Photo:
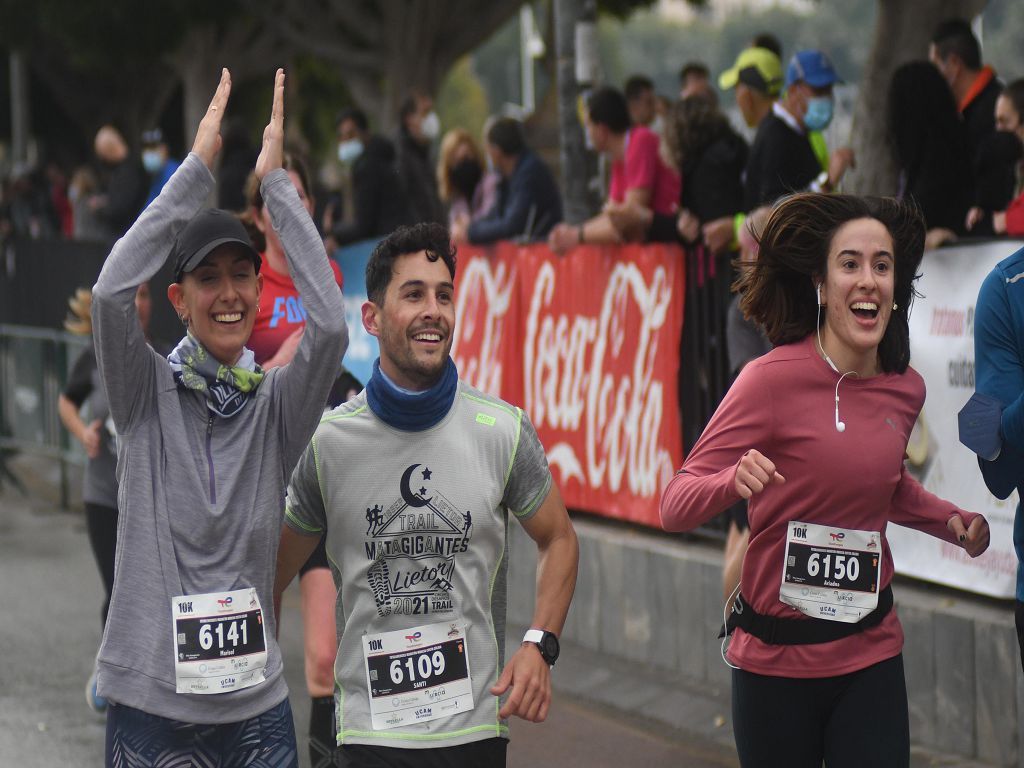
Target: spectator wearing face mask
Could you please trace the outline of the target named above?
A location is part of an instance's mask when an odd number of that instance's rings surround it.
[[[824,52],[816,50],[805,50],[794,54],[787,67],[784,96],[773,105],[772,113],[760,123],[752,148],[746,174],[746,210],[770,204],[783,195],[799,191],[831,192],[839,183],[848,168],[853,166],[854,157],[851,148],[840,148],[831,153],[827,170],[823,170],[809,138],[809,132],[822,131],[831,123],[834,108],[833,86],[841,80]]]
[[[532,241],[545,238],[562,217],[562,204],[557,185],[548,167],[526,144],[521,123],[513,118],[505,117],[491,121],[486,133],[486,150],[493,166],[502,175],[496,201],[483,217],[470,222],[465,219],[457,221],[451,228],[452,239],[456,241],[468,240],[473,243],[487,243],[509,239]]]
[[[887,96],[887,128],[889,141],[899,173],[898,198],[913,198],[921,212],[927,227],[926,247],[935,247],[964,233],[964,221],[972,200],[972,178],[971,155],[966,129],[958,114],[953,94],[937,70],[926,61],[910,61],[900,66],[893,73]]]
[[[471,221],[485,214],[495,203],[500,175],[497,171],[485,169],[482,153],[469,132],[459,127],[447,132],[441,142],[440,156],[437,167],[437,182],[441,200],[448,206],[448,222],[449,228],[461,221]]]
[[[1004,168],[1007,186],[1012,186],[1012,198],[1007,205],[1001,206],[996,205],[986,206],[984,202],[979,200],[979,206],[969,212],[966,226],[974,232],[1024,237],[1024,161],[1021,154],[1021,144],[1024,140],[1024,79],[1018,79],[1008,84],[997,98],[994,111],[996,130],[995,137],[989,141],[989,150],[995,155],[1002,146],[1002,162],[1010,167]],[[983,162],[984,151],[980,154],[978,162]]]
[[[163,187],[180,164],[177,160],[170,157],[169,149],[163,138],[162,131],[158,128],[146,131],[142,135],[142,164],[151,182],[145,206],[148,206],[159,194]]]
[[[444,210],[438,192],[430,152],[432,143],[440,136],[440,122],[430,96],[420,91],[413,91],[404,100],[399,111],[399,128],[396,144],[398,173],[405,186],[414,222],[445,222]]]
[[[367,117],[359,109],[350,109],[340,115],[337,123],[338,159],[350,169],[352,184],[352,200],[353,208],[351,221],[336,221],[330,228],[330,234],[336,246],[367,239],[387,235],[399,226],[413,223],[414,219],[405,190],[398,177],[395,162],[395,148],[387,138],[369,133]]]

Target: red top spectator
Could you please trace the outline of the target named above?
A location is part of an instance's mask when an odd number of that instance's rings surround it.
[[[678,206],[680,183],[679,175],[666,165],[659,153],[660,138],[654,132],[643,126],[633,126],[626,134],[626,147],[624,157],[614,162],[612,166],[609,199],[615,202],[624,202],[628,190],[636,188],[649,190],[651,197],[651,208],[655,213],[671,215]]]
[[[620,92],[610,87],[600,87],[588,96],[585,125],[589,145],[612,163],[612,175],[608,199],[601,214],[581,223],[561,223],[551,230],[547,242],[558,253],[584,243],[589,244],[651,241],[655,237],[661,236],[660,229],[650,227],[655,214],[674,216],[678,205],[681,183],[676,172],[670,169],[659,156],[659,136],[645,127],[632,124],[626,99]],[[671,241],[675,241],[675,232],[668,228]]]
[[[302,300],[290,274],[276,271],[265,254],[261,254],[263,261],[260,273],[264,279],[263,289],[260,298],[260,306],[248,346],[253,351],[256,361],[261,364],[272,358],[290,336],[305,325],[306,315]],[[342,274],[336,262],[329,260],[337,285],[341,288],[343,284]]]

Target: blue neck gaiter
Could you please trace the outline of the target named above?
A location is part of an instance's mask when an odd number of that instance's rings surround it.
[[[381,372],[379,358],[374,362],[372,375],[366,385],[367,401],[374,414],[391,427],[405,431],[422,431],[439,423],[449,411],[454,401],[458,382],[458,371],[450,356],[438,383],[428,390],[414,394],[407,394],[398,388]]]

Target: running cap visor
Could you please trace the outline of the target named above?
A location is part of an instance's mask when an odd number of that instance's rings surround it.
[[[230,244],[238,245],[253,261],[256,273],[259,273],[262,261],[260,256],[253,247],[245,227],[235,214],[221,209],[208,209],[201,212],[191,219],[175,240],[172,250],[174,261],[174,280],[180,283],[185,273],[193,271],[210,253],[221,245]]]
[[[782,89],[783,73],[780,59],[770,50],[758,47],[750,47],[741,52],[732,67],[721,74],[718,81],[719,87],[724,90],[731,89],[741,82],[769,96],[777,96]]]

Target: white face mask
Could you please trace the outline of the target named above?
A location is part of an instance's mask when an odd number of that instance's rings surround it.
[[[364,149],[362,142],[358,139],[350,139],[339,143],[338,148],[338,159],[344,164],[351,164],[361,155]]]
[[[436,112],[432,110],[421,119],[420,130],[424,138],[431,141],[435,140],[440,135],[440,121]]]

